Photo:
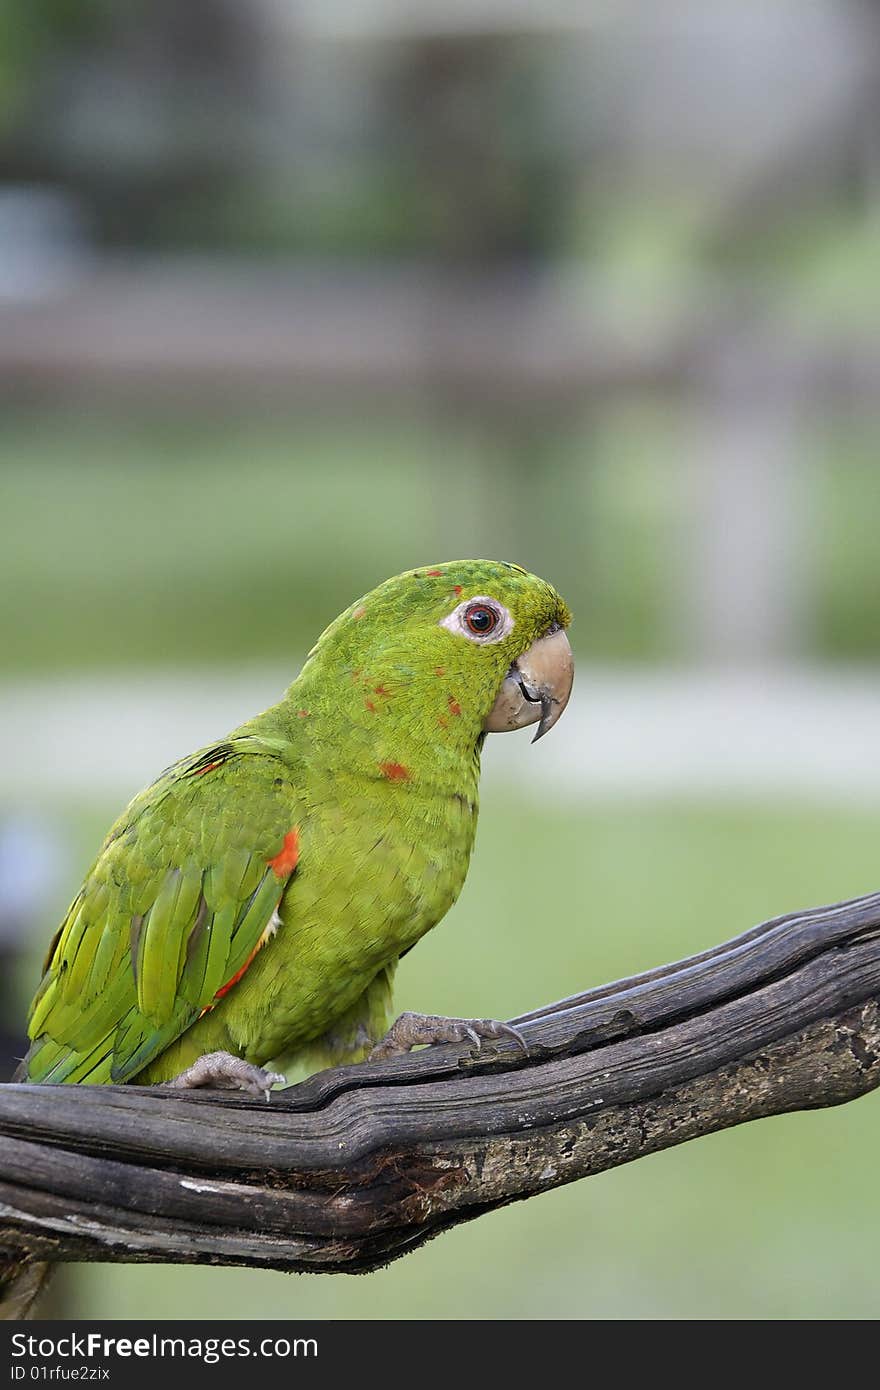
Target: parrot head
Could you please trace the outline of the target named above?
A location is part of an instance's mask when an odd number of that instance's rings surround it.
[[[308,681],[310,671],[323,668],[347,673],[362,723],[384,716],[426,721],[437,737],[459,735],[471,743],[487,732],[502,732],[537,724],[536,740],[556,723],[568,703],[573,681],[573,657],[566,633],[572,615],[552,585],[514,564],[483,560],[462,560],[428,566],[393,577],[353,604],[327,629],[311,652],[300,678]]]

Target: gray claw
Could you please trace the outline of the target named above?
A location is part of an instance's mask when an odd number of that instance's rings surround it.
[[[510,1036],[519,1046],[527,1057],[529,1053],[528,1045],[524,1036],[521,1031],[509,1024],[501,1024],[504,1035]]]

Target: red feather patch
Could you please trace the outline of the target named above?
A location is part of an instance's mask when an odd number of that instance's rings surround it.
[[[409,780],[411,775],[409,769],[400,763],[392,762],[379,763],[380,770],[386,778],[392,781],[405,781]]]
[[[299,828],[295,826],[285,835],[282,849],[275,857],[266,861],[278,878],[286,878],[293,872],[297,865],[299,856]]]
[[[261,940],[251,953],[243,965],[226,984],[216,991],[214,998],[218,1000],[224,997],[243,976],[252,963],[263,944]]]
[[[199,1020],[213,1010],[217,1001],[221,999],[239,982],[251,965],[259,952],[263,947],[274,935],[277,928],[277,918],[274,914],[272,919],[242,966],[227,982],[216,991],[213,1000],[200,1011]]]
[[[194,777],[202,776],[225,764],[233,755],[233,748],[221,745],[207,751],[190,766],[186,775]]]

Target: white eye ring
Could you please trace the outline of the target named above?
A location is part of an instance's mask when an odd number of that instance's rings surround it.
[[[481,645],[496,643],[509,635],[514,626],[514,621],[508,609],[498,601],[488,596],[475,596],[459,603],[455,609],[438,624],[456,635]],[[473,631],[466,623],[466,613],[476,605],[490,609],[496,616],[498,620],[493,628],[485,634]]]

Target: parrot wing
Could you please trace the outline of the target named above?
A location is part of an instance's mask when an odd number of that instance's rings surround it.
[[[28,1029],[33,1044],[22,1067],[28,1079],[41,1082],[124,1082],[135,1076],[232,988],[277,926],[276,908],[297,864],[296,794],[290,765],[279,758],[270,741],[251,737],[230,740],[178,763],[136,798],[113,827],[49,950],[44,977],[31,1007]]]

